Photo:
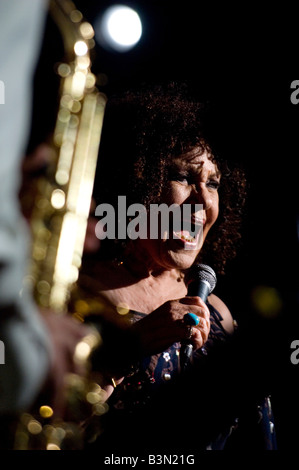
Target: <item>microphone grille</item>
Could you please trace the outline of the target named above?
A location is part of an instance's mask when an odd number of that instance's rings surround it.
[[[190,277],[194,280],[202,280],[208,282],[210,286],[210,289],[209,294],[213,291],[215,287],[217,282],[217,278],[215,273],[213,269],[209,266],[204,264],[197,264],[191,267],[191,275]]]

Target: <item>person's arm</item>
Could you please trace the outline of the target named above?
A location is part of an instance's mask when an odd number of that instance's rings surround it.
[[[222,322],[223,327],[227,333],[232,334],[234,333],[235,329],[235,323],[230,311],[225,303],[217,296],[213,294],[211,294],[208,299],[210,304],[220,313],[223,319]]]

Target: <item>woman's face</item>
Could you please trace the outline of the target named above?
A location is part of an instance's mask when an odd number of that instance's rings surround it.
[[[174,230],[173,226],[163,238],[155,239],[139,240],[148,254],[148,258],[154,264],[167,269],[171,268],[186,269],[192,265],[201,249],[208,232],[215,222],[218,216],[219,208],[218,188],[220,181],[220,174],[216,166],[209,158],[209,154],[196,148],[188,153],[174,159],[169,170],[169,180],[163,191],[160,203],[164,203],[168,206],[175,204],[179,205],[182,213],[183,204],[185,217],[182,217],[182,228]]]

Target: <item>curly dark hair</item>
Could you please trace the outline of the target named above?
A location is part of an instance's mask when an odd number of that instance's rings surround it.
[[[196,147],[208,151],[221,173],[221,183],[219,191],[220,209],[218,220],[211,230],[200,253],[200,260],[211,264],[219,274],[223,274],[226,261],[235,256],[237,243],[240,238],[241,217],[246,196],[246,181],[243,170],[239,168],[229,168],[226,162],[217,156],[217,140],[213,132],[213,120],[208,106],[196,98],[185,84],[172,82],[165,85],[145,86],[135,90],[125,92],[119,96],[112,97],[108,100],[103,127],[95,187],[95,198],[97,203],[106,202],[116,206],[118,195],[126,195],[128,205],[138,202],[148,207],[153,203],[161,203],[160,198],[168,178],[168,172],[173,158],[181,155]]]

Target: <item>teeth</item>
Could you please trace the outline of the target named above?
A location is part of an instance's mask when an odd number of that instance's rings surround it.
[[[187,240],[185,241],[192,242],[196,240],[192,237],[188,238],[189,237],[182,236],[182,239]]]
[[[190,236],[191,237],[188,237],[184,235],[179,232],[174,232],[177,237],[188,242],[192,243],[193,241],[193,244],[196,240],[195,238]]]

